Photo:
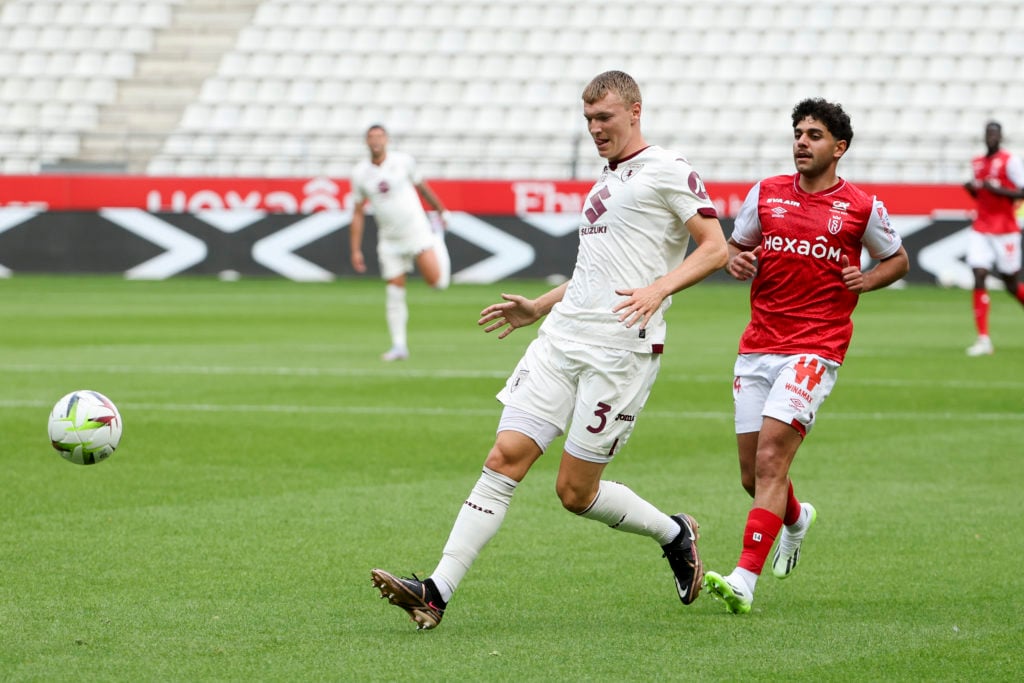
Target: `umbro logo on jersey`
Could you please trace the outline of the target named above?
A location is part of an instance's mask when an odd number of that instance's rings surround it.
[[[776,206],[771,209],[771,213],[773,218],[783,218],[787,212],[786,208],[780,206]]]

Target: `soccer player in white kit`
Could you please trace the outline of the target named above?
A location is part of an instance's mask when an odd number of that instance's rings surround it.
[[[608,163],[585,200],[580,220],[578,259],[571,280],[534,299],[502,293],[504,301],[484,308],[478,321],[488,333],[500,329],[499,338],[548,316],[497,398],[504,404],[495,442],[485,461],[482,474],[458,513],[438,566],[426,580],[400,578],[380,569],[371,570],[372,582],[386,599],[405,610],[422,630],[438,625],[450,598],[479,553],[499,529],[517,485],[552,442],[568,428],[555,489],[565,509],[618,530],[648,536],[659,544],[672,569],[678,598],[689,605],[699,594],[703,569],[696,547],[698,524],[689,514],[667,515],[623,484],[602,479],[602,471],[627,442],[652,388],[666,344],[665,312],[674,293],[696,284],[726,264],[727,240],[699,175],[679,153],[646,144],[640,130],[641,96],[636,81],[620,70],[596,76],[583,91],[583,112],[598,152]],[[685,256],[691,235],[697,246],[689,256]]]
[[[442,231],[447,228],[448,215],[440,201],[418,171],[414,158],[405,153],[387,150],[388,134],[382,125],[373,125],[366,132],[366,142],[371,156],[355,166],[351,179],[354,208],[350,229],[351,263],[357,274],[367,271],[362,248],[366,204],[371,204],[378,231],[377,252],[382,277],[386,280],[386,318],[391,340],[391,348],[380,357],[385,361],[406,360],[409,354],[407,339],[408,308],[406,298],[406,275],[416,266],[428,284],[437,289],[446,289],[450,281],[450,262]],[[421,196],[437,213],[440,224],[436,232],[420,201]]]
[[[711,570],[705,573],[705,588],[735,613],[749,613],[756,584],[776,537],[782,532],[771,564],[774,576],[786,579],[796,567],[805,533],[817,517],[815,507],[797,500],[789,474],[790,465],[836,380],[853,333],[852,314],[861,294],[888,286],[908,273],[909,259],[898,234],[892,230],[884,204],[838,176],[836,167],[854,137],[850,118],[839,105],[817,98],[801,101],[792,111],[794,161],[798,173],[763,179],[751,189],[738,214],[729,241],[728,272],[738,280],[751,279],[751,319],[740,340],[733,387],[741,484],[754,501],[744,529],[741,554],[735,571],[725,577]],[[862,248],[879,263],[867,272],[860,269]]]

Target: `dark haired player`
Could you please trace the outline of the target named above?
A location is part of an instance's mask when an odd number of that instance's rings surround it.
[[[817,516],[814,507],[797,499],[788,474],[792,461],[833,386],[853,333],[851,315],[862,293],[886,287],[907,273],[910,261],[898,235],[891,229],[884,204],[838,176],[836,167],[854,137],[850,119],[840,106],[821,99],[808,99],[797,104],[792,113],[794,162],[798,173],[763,179],[751,189],[737,216],[729,244],[728,273],[740,280],[751,279],[751,319],[741,338],[734,374],[735,423],[742,486],[754,499],[747,519],[737,566],[727,577],[708,570],[704,587],[735,613],[749,613],[757,581],[777,536],[779,541],[771,564],[774,576],[786,579],[796,567],[804,535]],[[865,273],[860,267],[863,247],[879,264]]]

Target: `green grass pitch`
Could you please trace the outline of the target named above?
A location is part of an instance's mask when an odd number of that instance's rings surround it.
[[[409,287],[411,360],[388,366],[377,359],[387,346],[381,281],[365,279],[306,285],[280,280],[129,282],[114,278],[18,276],[0,282],[0,422],[3,500],[0,524],[0,681],[1016,681],[1024,677],[1021,542],[1024,416],[1024,310],[1001,291],[992,295],[993,356],[969,360],[963,350],[974,339],[969,293],[922,286],[865,295],[857,313],[855,339],[838,383],[793,467],[798,494],[820,510],[796,575],[785,581],[763,576],[752,614],[737,618],[707,595],[686,609],[677,601],[667,565],[651,540],[612,531],[562,511],[554,493],[555,454],[544,456],[518,490],[502,531],[480,556],[435,632],[417,632],[401,611],[378,599],[368,577],[371,567],[428,575],[493,439],[500,407],[494,396],[535,332],[527,328],[500,342],[475,326],[479,311],[506,290],[535,296],[547,287],[532,281],[431,291],[416,280]],[[737,340],[748,316],[745,287],[706,283],[675,297],[662,373],[632,440],[606,472],[667,512],[689,511],[702,523],[701,552],[708,568],[729,572],[735,563],[749,500],[739,486],[731,418],[731,373]],[[89,468],[66,463],[47,443],[44,421],[54,400],[79,387],[97,389],[117,402],[126,424],[120,448],[108,461]]]

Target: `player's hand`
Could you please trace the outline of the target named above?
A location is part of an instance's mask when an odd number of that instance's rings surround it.
[[[366,273],[366,267],[363,253],[360,251],[353,251],[351,255],[351,263],[354,270],[358,273]]]
[[[482,326],[486,325],[484,331],[489,333],[504,327],[497,337],[502,340],[518,328],[527,326],[537,321],[541,316],[537,310],[535,302],[522,296],[502,293],[501,296],[505,301],[501,303],[492,304],[481,311],[477,324]]]
[[[741,251],[728,261],[726,269],[728,273],[736,279],[743,281],[752,278],[757,273],[759,258],[762,252],[762,246],[759,245],[754,249],[750,251]]]
[[[643,288],[614,290],[617,295],[628,297],[613,308],[613,313],[619,313],[618,321],[624,323],[626,328],[630,328],[638,324],[640,329],[645,329],[650,320],[661,305],[666,295],[660,288],[653,284]]]
[[[840,262],[842,269],[842,277],[844,284],[848,290],[858,293],[862,292],[864,288],[864,275],[858,266],[851,265],[849,258],[842,254]]]

